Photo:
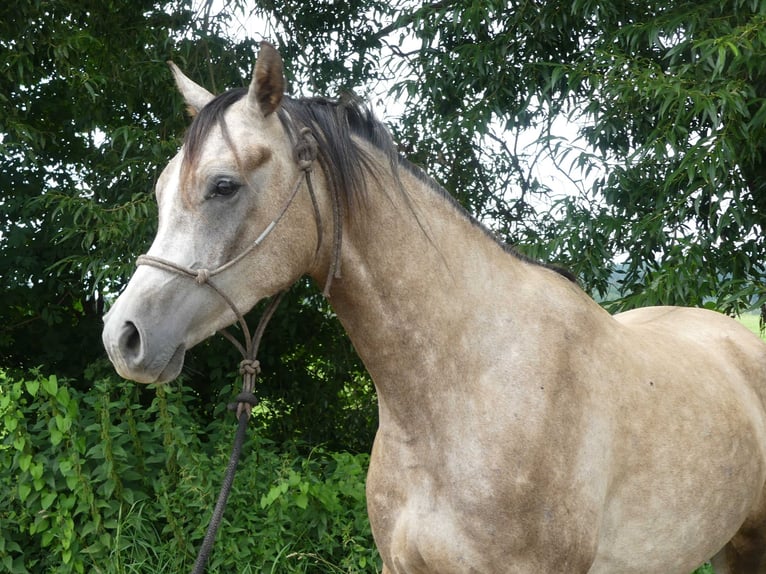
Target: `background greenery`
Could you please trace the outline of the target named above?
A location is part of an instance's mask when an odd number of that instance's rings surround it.
[[[247,83],[260,39],[270,39],[284,55],[291,93],[299,95],[354,93],[369,100],[388,123],[405,156],[419,164],[502,237],[534,256],[555,260],[574,269],[584,287],[613,311],[652,303],[702,305],[732,313],[764,303],[766,1],[631,2],[596,0],[436,1],[429,3],[369,0],[306,2],[300,0],[214,3],[185,0],[9,0],[0,5],[0,483],[0,566],[14,572],[176,572],[188,569],[191,550],[199,540],[233,428],[221,405],[229,400],[236,354],[225,341],[211,340],[190,351],[182,384],[148,391],[119,381],[104,362],[100,345],[101,315],[132,273],[135,257],[146,249],[155,230],[154,180],[177,147],[188,122],[164,61],[172,58],[192,77],[216,92]],[[212,560],[237,559],[237,571],[377,571],[364,514],[362,479],[377,419],[372,385],[331,311],[309,282],[299,283],[272,322],[262,346],[261,407],[218,548]],[[556,180],[544,177],[540,165],[560,167],[567,175]],[[562,118],[578,133],[562,138]],[[521,144],[534,133],[532,148]]]
[[[216,499],[220,476],[227,463],[232,424],[218,420],[203,427],[188,408],[190,390],[176,386],[160,387],[150,394],[109,374],[98,374],[107,365],[94,365],[86,375],[93,388],[83,394],[55,376],[33,372],[21,381],[0,370],[0,418],[0,488],[5,494],[0,501],[0,569],[5,572],[171,573],[190,571]],[[365,513],[364,480],[368,458],[366,454],[333,453],[316,446],[307,451],[292,443],[276,447],[256,428],[250,435],[238,475],[208,572],[376,572],[380,569]]]

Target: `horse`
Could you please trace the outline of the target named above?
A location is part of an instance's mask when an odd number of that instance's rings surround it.
[[[364,105],[350,101],[286,96],[282,59],[273,45],[262,43],[249,85],[215,96],[171,65],[175,81],[194,117],[179,151],[156,181],[159,227],[148,253],[104,319],[103,342],[119,375],[145,384],[173,380],[181,371],[186,350],[228,325],[254,305],[308,275],[321,287],[375,383],[380,418],[366,483],[368,514],[385,574],[513,573],[518,574],[687,574],[711,558],[717,573],[766,574],[766,345],[736,321],[710,310],[654,306],[611,316],[565,274],[503,245],[419,168],[400,157],[387,129]]]

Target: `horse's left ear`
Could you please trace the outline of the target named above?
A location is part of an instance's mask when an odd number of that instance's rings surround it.
[[[283,96],[285,83],[283,72],[283,66],[281,57],[275,47],[264,41],[261,45],[248,93],[248,101],[251,107],[258,110],[265,117],[274,112],[279,106]]]
[[[187,77],[172,61],[167,61],[177,85],[188,107],[189,111],[192,116],[196,115],[202,108],[214,98],[214,95]]]

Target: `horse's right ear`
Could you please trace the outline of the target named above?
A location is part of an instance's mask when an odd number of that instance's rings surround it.
[[[248,92],[248,101],[251,109],[258,110],[264,118],[277,110],[283,98],[285,84],[282,59],[275,47],[264,40],[261,44],[250,86]]]
[[[187,104],[191,115],[195,115],[208,103],[212,100],[215,96],[201,86],[197,84],[186,76],[172,61],[167,61],[168,64],[173,74],[177,86]]]

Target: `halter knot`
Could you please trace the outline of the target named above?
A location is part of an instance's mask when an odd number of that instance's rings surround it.
[[[243,413],[249,418],[253,407],[257,406],[259,402],[255,394],[249,391],[242,391],[235,398],[235,402],[229,403],[226,408],[230,411],[235,412],[238,420]]]
[[[257,375],[261,372],[260,365],[259,361],[255,359],[245,359],[240,362],[239,367],[239,374],[244,376],[245,374],[252,375]]]
[[[295,160],[300,170],[307,172],[311,169],[313,163],[317,156],[318,150],[317,143],[310,128],[305,127],[300,130],[299,139],[294,148]]]
[[[210,274],[209,270],[204,268],[196,270],[195,280],[197,284],[202,285],[206,284],[209,280]]]
[[[237,403],[245,403],[251,406],[257,406],[259,402],[257,397],[251,392],[244,391],[238,394],[235,398]]]

